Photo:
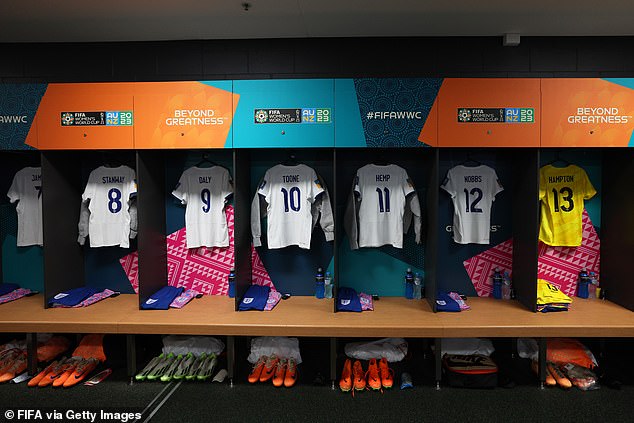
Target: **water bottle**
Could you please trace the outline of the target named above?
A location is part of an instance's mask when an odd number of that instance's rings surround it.
[[[590,281],[589,275],[585,267],[579,272],[579,276],[577,290],[577,297],[587,299],[588,297],[588,285]]]
[[[324,297],[325,292],[324,283],[324,276],[323,271],[321,267],[319,267],[315,278],[315,297],[319,299],[323,299]]]
[[[588,298],[592,299],[596,299],[597,297],[596,292],[598,285],[598,281],[596,273],[590,270],[589,275],[588,296]]]
[[[493,297],[496,299],[502,299],[502,293],[503,277],[498,267],[497,266],[494,270],[493,277],[492,275],[493,283]]]
[[[511,298],[511,281],[510,276],[508,271],[505,271],[504,274],[503,278],[502,293],[502,299],[506,300],[510,300]]]
[[[332,298],[333,296],[333,289],[332,278],[331,273],[327,271],[325,275],[324,284],[324,298]]]
[[[235,269],[231,267],[230,272],[228,278],[228,286],[229,284],[228,294],[230,298],[234,298],[235,296]]]
[[[421,294],[422,286],[422,277],[420,273],[416,271],[414,279],[414,287],[413,298],[416,299],[421,299],[422,297],[422,292]]]
[[[413,294],[414,276],[411,269],[412,268],[408,268],[405,277],[405,297],[408,299],[413,299]]]

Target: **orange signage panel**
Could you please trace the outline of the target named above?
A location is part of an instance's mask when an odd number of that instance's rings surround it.
[[[133,128],[134,121],[132,83],[89,83],[87,84],[49,84],[36,115],[38,139],[38,149],[134,149]]]
[[[538,147],[540,142],[540,79],[504,79],[448,78],[443,81],[435,107],[438,107],[438,147]]]
[[[419,141],[428,145],[434,147],[438,146],[438,96],[434,102],[432,107],[425,122],[422,130],[418,138]]]
[[[235,108],[240,97],[232,94],[232,81],[202,82],[136,83],[134,100],[135,120],[135,147],[139,149],[168,148],[217,148],[232,147],[230,136]]]
[[[634,129],[634,89],[604,79],[542,79],[542,147],[625,147],[629,145]]]

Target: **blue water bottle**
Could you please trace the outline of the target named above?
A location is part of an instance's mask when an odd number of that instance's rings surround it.
[[[502,286],[504,282],[504,279],[499,268],[497,266],[494,270],[493,277],[492,275],[493,283],[493,297],[496,299],[502,299]]]
[[[316,286],[315,287],[315,297],[319,299],[323,299],[324,297],[325,292],[324,281],[324,276],[323,271],[321,267],[319,267],[317,271],[317,273],[315,279]]]
[[[585,268],[580,271],[578,280],[577,291],[577,297],[587,299],[588,297],[588,285],[590,282],[589,274]]]
[[[408,299],[413,299],[414,295],[413,290],[414,292],[414,275],[412,272],[411,268],[408,268],[405,277],[405,297]]]
[[[230,272],[228,278],[228,286],[229,284],[228,294],[230,298],[234,298],[235,296],[235,269],[231,267]]]

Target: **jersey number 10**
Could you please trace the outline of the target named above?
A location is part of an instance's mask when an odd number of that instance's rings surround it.
[[[284,204],[285,212],[289,212],[289,205],[291,210],[298,212],[301,206],[300,199],[300,191],[298,187],[292,187],[288,192],[285,188],[281,188],[281,191],[284,197]]]

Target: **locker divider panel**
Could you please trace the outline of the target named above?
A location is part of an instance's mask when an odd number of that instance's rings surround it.
[[[250,224],[250,217],[251,197],[250,186],[251,174],[250,161],[251,151],[248,149],[236,149],[233,151],[234,189],[234,246],[236,279],[235,284],[235,308],[237,312],[240,301],[251,284],[252,276],[251,247],[252,239]]]
[[[44,261],[44,307],[48,308],[47,301],[50,297],[60,292],[85,285],[84,258],[82,247],[77,243],[78,225],[82,192],[81,179],[81,153],[64,151],[42,151],[42,190]]]
[[[517,149],[513,157],[513,166],[515,170],[513,181],[513,264],[512,280],[517,300],[532,311],[536,311],[538,254],[539,213],[540,209],[539,198],[539,150],[532,148],[527,149]]]
[[[634,179],[634,158],[629,148],[616,148],[603,150],[602,180],[608,182],[602,184],[601,254],[601,265],[600,274],[601,288],[604,289],[608,300],[634,311],[634,284],[632,284],[632,268],[631,263],[627,258],[634,256],[634,220],[631,213],[634,208],[634,197],[628,194],[631,190],[631,186]]]
[[[338,257],[339,245],[342,239],[339,226],[343,221],[339,219],[337,211],[338,205],[337,201],[339,189],[338,190],[339,181],[337,177],[338,173],[337,150],[333,148],[333,187],[330,187],[331,195],[331,203],[335,228],[335,238],[333,244],[333,258],[334,272],[333,270],[334,283],[332,288],[333,304],[333,312],[337,312],[337,298],[339,274],[339,261]]]
[[[437,312],[436,300],[438,288],[437,279],[438,253],[438,209],[440,184],[439,177],[439,149],[433,149],[428,162],[428,168],[429,176],[425,210],[423,212],[426,217],[424,236],[425,235],[426,254],[425,263],[425,296],[433,311]]]
[[[164,152],[159,150],[138,150],[137,155],[137,174],[138,190],[137,197],[138,219],[138,245],[139,305],[162,287],[168,284],[166,236],[165,199],[165,165]]]

